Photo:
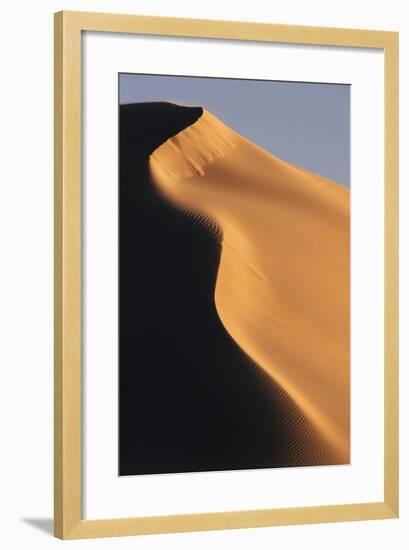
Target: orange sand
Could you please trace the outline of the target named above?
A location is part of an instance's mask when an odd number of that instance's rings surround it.
[[[205,111],[195,123],[164,143],[151,155],[150,164],[154,182],[163,195],[174,204],[208,222],[221,236],[222,250],[215,292],[215,303],[221,321],[236,343],[288,393],[309,419],[323,439],[335,452],[340,464],[349,462],[349,190],[337,183],[280,160],[226,126],[209,112]]]

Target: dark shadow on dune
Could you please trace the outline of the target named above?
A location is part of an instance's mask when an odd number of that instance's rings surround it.
[[[49,535],[53,535],[53,522],[52,518],[22,518],[22,521],[27,524]]]
[[[157,193],[149,177],[148,155],[168,138],[196,121],[202,113],[202,108],[181,107],[167,103],[142,103],[120,106],[120,202],[119,231],[120,245],[119,286],[120,442],[119,475],[278,467],[314,464],[317,445],[310,425],[286,394],[252,363],[229,336],[220,321],[214,305],[214,289],[220,256],[220,247],[216,236],[189,216],[182,214]]]

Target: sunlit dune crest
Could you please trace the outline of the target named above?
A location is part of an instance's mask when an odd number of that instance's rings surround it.
[[[196,122],[162,144],[149,158],[154,184],[166,198],[184,210],[211,222],[220,234],[222,249],[215,291],[215,303],[221,321],[230,335],[245,353],[278,383],[310,421],[320,436],[325,447],[335,454],[337,463],[348,463],[350,454],[349,375],[349,190],[335,182],[285,162],[259,147],[225,125],[206,110]]]
[[[160,169],[172,178],[190,177],[196,175],[205,175],[204,169],[206,165],[223,156],[236,146],[231,138],[231,130],[207,111],[200,119],[200,123],[195,123],[169,139],[155,151],[151,158],[152,165],[158,164]]]

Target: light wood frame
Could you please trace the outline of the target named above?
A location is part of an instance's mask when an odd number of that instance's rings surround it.
[[[205,20],[196,20],[96,13],[60,12],[55,15],[55,429],[55,492],[54,533],[58,538],[69,539],[252,527],[391,518],[398,517],[398,33],[391,32]],[[385,261],[384,452],[384,498],[383,502],[277,509],[267,509],[214,513],[83,521],[81,511],[81,201],[81,31],[96,31],[194,37],[372,48],[384,49],[385,89]]]

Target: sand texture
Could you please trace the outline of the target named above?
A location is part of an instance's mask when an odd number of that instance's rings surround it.
[[[218,314],[226,330],[238,345],[289,397],[289,406],[297,406],[310,422],[320,439],[320,454],[328,453],[328,463],[348,463],[350,455],[349,376],[349,190],[337,183],[283,161],[262,149],[225,125],[205,109],[198,120],[160,145],[150,157],[150,169],[155,186],[166,199],[182,211],[196,217],[198,222],[207,224],[220,237],[221,253],[214,298]],[[321,455],[319,462],[325,463],[326,457]]]

